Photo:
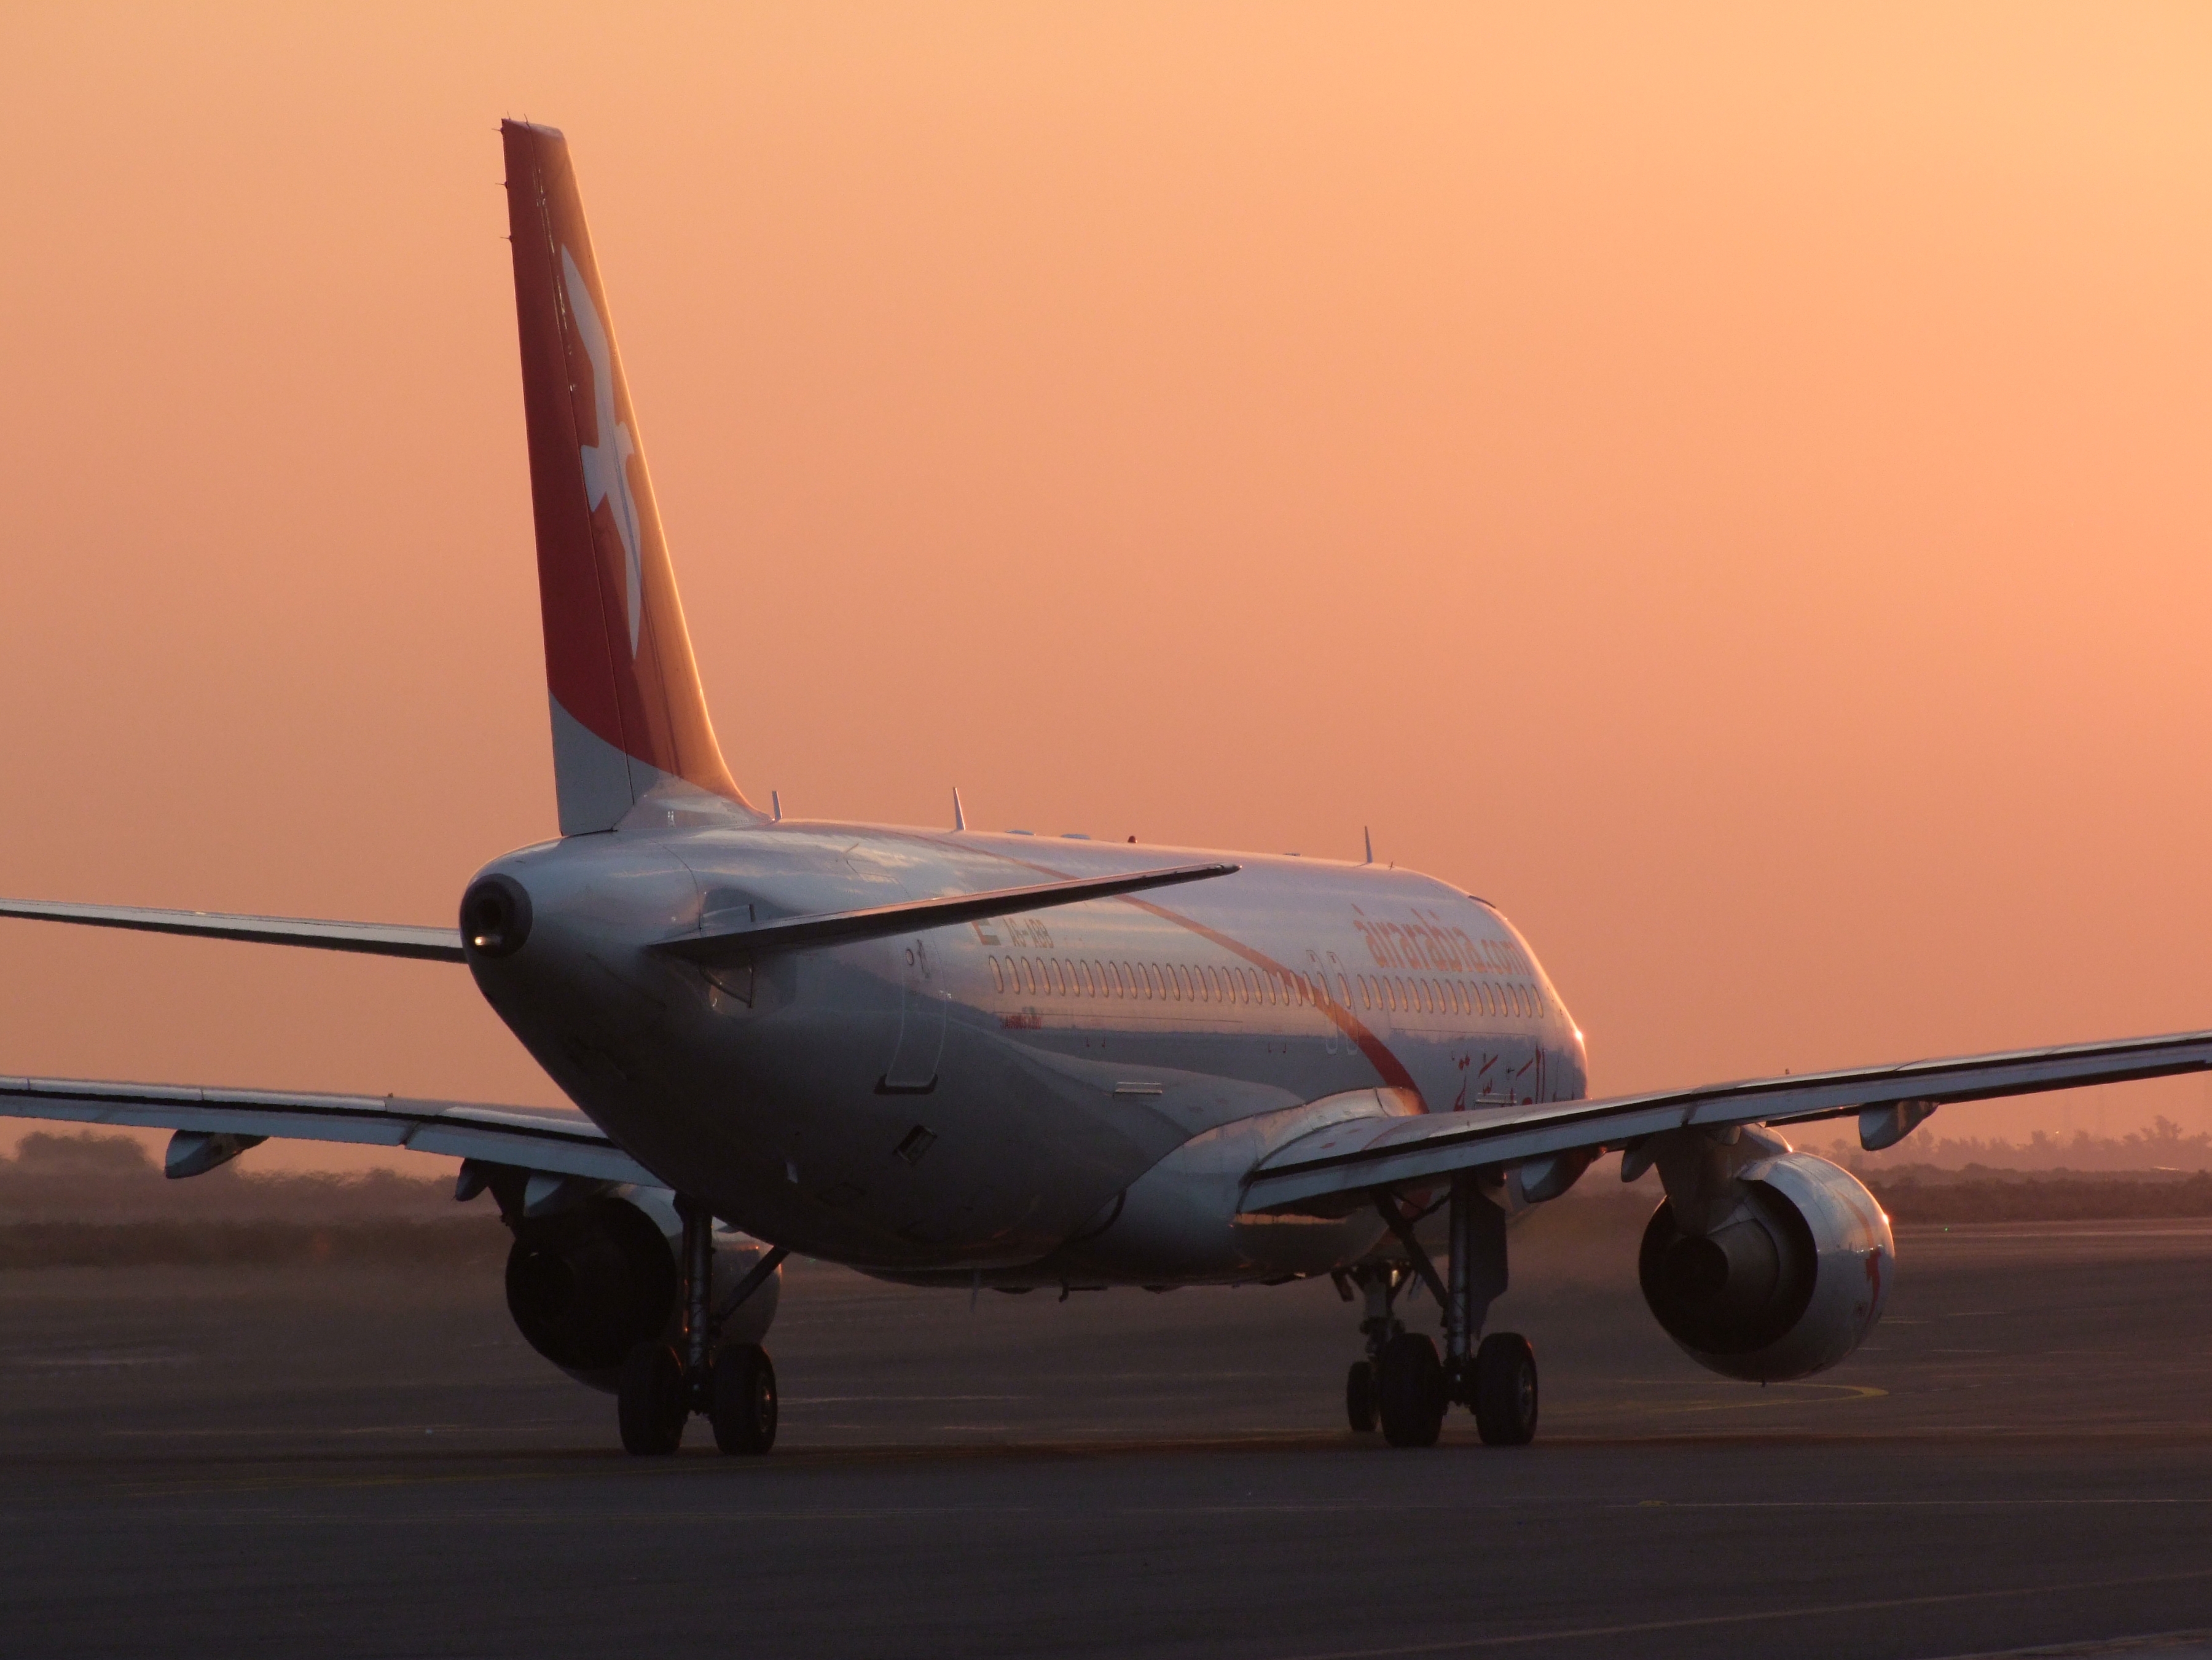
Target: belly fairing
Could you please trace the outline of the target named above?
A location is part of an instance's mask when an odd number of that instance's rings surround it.
[[[1409,1096],[1389,1090],[1361,1090],[1310,1103],[1243,1116],[1190,1138],[1133,1183],[1091,1229],[1035,1267],[1032,1283],[1176,1284],[1265,1281],[1322,1274],[1347,1265],[1370,1250],[1384,1229],[1379,1218],[1364,1207],[1342,1218],[1246,1214],[1240,1205],[1245,1180],[1251,1170],[1278,1148],[1346,1120],[1399,1115],[1418,1110]]]

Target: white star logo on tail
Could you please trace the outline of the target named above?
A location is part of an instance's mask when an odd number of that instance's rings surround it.
[[[624,550],[627,583],[626,608],[633,659],[638,650],[641,613],[641,570],[637,512],[627,472],[627,462],[636,452],[630,429],[617,419],[611,349],[608,335],[576,263],[565,246],[562,251],[564,281],[574,326],[592,365],[598,444],[580,447],[588,511],[595,511],[603,501],[612,501],[614,520]]]

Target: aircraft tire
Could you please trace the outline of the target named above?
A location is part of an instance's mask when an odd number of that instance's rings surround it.
[[[1474,1408],[1480,1439],[1490,1446],[1522,1446],[1532,1442],[1537,1427],[1539,1400],[1536,1363],[1531,1345],[1518,1333],[1497,1333],[1485,1338],[1478,1349],[1474,1365]]]
[[[617,1417],[623,1446],[632,1456],[668,1456],[680,1447],[687,1416],[683,1364],[672,1346],[641,1342],[629,1351],[620,1371],[617,1391]]]
[[[1352,1363],[1347,1373],[1346,1385],[1346,1404],[1350,1427],[1356,1433],[1371,1433],[1376,1427],[1375,1370],[1370,1361],[1363,1360]]]
[[[1433,1341],[1425,1334],[1401,1332],[1386,1344],[1376,1363],[1375,1395],[1378,1418],[1386,1440],[1395,1447],[1425,1447],[1434,1444],[1439,1434],[1447,1403],[1444,1373]]]
[[[726,1456],[758,1456],[767,1453],[775,1444],[778,1419],[778,1401],[774,1368],[765,1350],[757,1344],[730,1343],[714,1359],[712,1374],[710,1419],[717,1447]]]

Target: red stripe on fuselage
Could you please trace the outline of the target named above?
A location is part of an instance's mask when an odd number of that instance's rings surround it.
[[[1409,1091],[1426,1113],[1426,1101],[1407,1068],[1365,1024],[1332,995],[1318,1006],[1345,1035],[1351,1038],[1374,1067],[1385,1085]],[[1141,898],[1124,895],[1114,902],[1134,907],[1183,928],[1235,954],[1261,970],[1279,973],[1294,981],[1296,971],[1264,953],[1192,918]],[[988,854],[1024,869],[1056,879],[1073,879],[1069,872],[992,849]],[[938,837],[908,832],[890,832],[928,846],[971,854],[982,850],[968,844],[948,842]]]
[[[1410,1091],[1427,1111],[1425,1101],[1407,1069],[1369,1028],[1332,994],[1318,1004],[1323,1012],[1347,1036],[1352,1039],[1388,1085]],[[1131,896],[1121,896],[1119,901],[1176,924],[1243,958],[1264,970],[1273,970],[1295,980],[1296,971],[1213,928],[1160,906]]]

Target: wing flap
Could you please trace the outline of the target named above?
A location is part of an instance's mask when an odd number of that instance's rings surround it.
[[[1380,1122],[1355,1145],[1321,1145],[1312,1137],[1279,1149],[1251,1171],[1243,1203],[1249,1211],[1274,1209],[1349,1192],[1437,1179],[1460,1170],[1512,1163],[1554,1152],[1622,1147],[1649,1135],[1684,1128],[1808,1122],[1901,1103],[1955,1104],[2212,1069],[2212,1032],[2196,1032],[1747,1080],[1689,1090],[1534,1105],[1490,1114],[1435,1114]]]

